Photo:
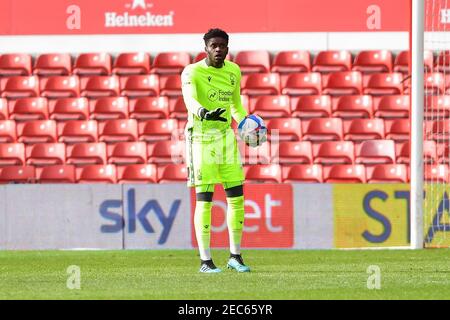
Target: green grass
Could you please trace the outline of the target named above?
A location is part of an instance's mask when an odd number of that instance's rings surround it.
[[[300,251],[244,250],[244,257],[247,264],[253,268],[250,274],[240,274],[227,270],[220,274],[198,274],[198,254],[194,250],[91,251],[0,251],[0,299],[199,299],[203,300],[214,299],[251,299],[288,300],[295,299],[450,299],[450,250],[444,249],[413,251],[406,250],[392,251],[385,250],[375,251]],[[66,285],[68,277],[66,270],[71,264],[81,267],[81,290],[69,290]],[[368,275],[367,267],[375,264],[381,268],[381,289],[369,290],[367,286]],[[215,264],[223,268],[227,258],[227,251],[213,250]]]

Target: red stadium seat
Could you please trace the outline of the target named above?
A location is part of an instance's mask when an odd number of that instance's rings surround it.
[[[450,51],[448,50],[443,50],[445,51],[440,51],[436,58],[434,65],[434,70],[438,72],[443,72],[448,73],[450,70],[450,61],[449,63],[450,55]]]
[[[31,75],[32,71],[32,60],[30,55],[26,54],[4,54],[0,56],[0,76],[26,76]]]
[[[130,99],[129,103],[130,113],[130,118],[134,118],[140,120],[156,119],[160,118],[164,119],[168,117],[169,111],[169,101],[167,97],[158,96],[160,97],[146,97],[135,99]]]
[[[0,123],[0,143],[16,142],[17,137],[16,128],[16,122],[12,120],[1,120]]]
[[[152,145],[149,145],[148,150],[148,163],[182,163],[184,160],[185,144],[180,141],[159,141]]]
[[[324,182],[329,183],[366,183],[366,176],[365,169],[364,165],[360,165],[356,164],[357,165],[347,164],[337,164],[339,165],[334,165],[330,168],[324,172]]]
[[[0,98],[0,120],[7,120],[9,116],[7,115],[9,114],[8,109],[8,100],[4,98]]]
[[[35,98],[24,98],[12,101],[11,100],[10,117],[11,120],[22,121],[39,120],[43,120],[48,119],[49,114],[48,107],[48,103],[46,98],[39,97]]]
[[[432,122],[432,126],[431,128],[427,130],[425,138],[429,140],[434,140],[438,142],[448,142],[450,139],[450,122],[449,118],[444,120],[437,120]]]
[[[450,115],[450,95],[443,95],[437,96],[429,95],[424,97],[425,98],[424,113],[424,117],[427,119],[431,119],[448,118]]]
[[[161,77],[160,80],[160,95],[171,97],[178,97],[182,96],[181,81],[181,76],[177,74],[175,75],[170,75],[165,77]]]
[[[52,120],[36,120],[18,124],[17,130],[18,134],[17,142],[22,142],[28,144],[40,143],[49,142],[57,142],[57,131],[56,122]]]
[[[58,141],[66,143],[66,144],[70,143],[93,142],[97,142],[98,138],[98,130],[97,121],[93,120],[74,120],[59,124],[59,136]]]
[[[393,64],[393,57],[391,51],[385,50],[370,50],[368,51],[362,51],[357,54],[353,65],[352,70],[359,71],[363,73],[388,72],[392,72]]]
[[[147,162],[147,146],[145,142],[120,142],[113,145],[108,148],[108,163],[115,164],[143,164]]]
[[[117,174],[115,165],[88,165],[78,169],[77,175],[77,179],[78,183],[117,183]]]
[[[99,123],[99,141],[103,141],[107,143],[121,142],[132,141],[136,141],[138,136],[138,127],[136,119],[117,119],[115,120],[109,120],[103,123]]]
[[[106,164],[107,155],[106,148],[106,144],[102,142],[93,142],[91,143],[79,143],[72,145],[68,145],[66,148],[67,159],[66,162],[68,164],[78,165],[99,164]]]
[[[429,165],[424,167],[424,179],[426,182],[437,183],[448,183],[449,181],[449,169],[448,165],[444,164],[439,164],[437,165]]]
[[[243,156],[243,162],[246,164],[267,164],[271,163],[271,156],[270,149],[271,151],[271,146],[270,142],[265,142],[260,146],[256,147],[252,147],[248,146],[244,143],[240,143],[239,146],[241,156]]]
[[[334,72],[346,71],[350,71],[352,66],[352,56],[350,52],[342,50],[344,51],[323,51],[318,53],[315,58],[313,64],[312,71],[315,72],[327,73]]]
[[[183,97],[178,97],[175,101],[173,105],[173,108],[170,109],[170,118],[181,119],[185,120],[186,119],[188,118],[188,113],[186,105],[185,105]]]
[[[180,74],[184,68],[186,66],[191,63],[191,58],[189,53],[185,52],[164,52],[162,53],[158,53],[154,59],[153,62],[151,73],[164,74]]]
[[[11,77],[6,79],[1,95],[3,97],[17,99],[15,98],[38,97],[39,95],[39,81],[37,76],[17,76]]]
[[[297,101],[295,105],[292,110],[292,117],[296,117],[305,119],[307,118],[330,117],[332,104],[330,96],[324,95],[312,95],[310,96],[301,96]]]
[[[0,169],[0,184],[26,183],[33,183],[36,181],[35,176],[36,178],[35,168],[32,166],[11,166]]]
[[[82,79],[80,87],[81,89],[81,96],[92,98],[106,97],[111,96],[119,96],[119,77],[115,76],[92,76],[88,78]]]
[[[367,85],[364,89],[364,94],[377,95],[388,95],[403,94],[403,82],[402,84],[403,77],[401,73],[376,73],[371,75],[368,81]]]
[[[271,72],[285,73],[298,72],[309,72],[311,68],[311,59],[309,51],[295,50],[297,51],[282,51],[277,53],[275,57],[271,68]]]
[[[297,141],[301,140],[301,123],[300,119],[294,118],[275,118],[267,121],[268,138],[271,140],[276,140],[278,139],[282,141]]]
[[[277,117],[290,117],[290,103],[289,96],[283,95],[273,95],[271,96],[260,96],[254,100],[250,107],[250,113],[255,113],[262,117],[262,118],[267,119]]]
[[[161,183],[182,182],[186,182],[188,177],[187,169],[186,165],[182,164],[168,164],[166,165],[158,166],[158,182]]]
[[[107,53],[83,53],[78,56],[75,61],[73,70],[73,74],[82,75],[107,75],[111,74],[111,55]]]
[[[377,105],[374,113],[375,117],[384,118],[408,118],[410,113],[411,106],[410,105],[410,96],[406,95],[393,95],[391,96],[383,96],[379,101]]]
[[[157,169],[155,165],[149,164],[132,164],[134,165],[129,165],[121,167],[118,167],[118,183],[122,184],[153,183],[157,183]]]
[[[35,62],[33,73],[40,76],[59,76],[68,75],[72,73],[72,63],[70,54],[53,54],[50,53],[46,54],[42,54],[38,56]]]
[[[424,95],[441,95],[445,94],[446,83],[445,82],[445,77],[443,73],[439,73],[436,72],[432,73],[425,74],[424,85]]]
[[[79,80],[77,76],[52,76],[52,77],[41,79],[41,96],[51,98],[57,98],[78,97],[80,94],[80,88]]]
[[[356,152],[355,163],[360,163],[364,164],[373,165],[371,164],[395,163],[395,144],[393,140],[369,140],[367,141],[363,141],[360,146],[356,148]]]
[[[380,164],[374,166],[372,170],[367,170],[367,178],[368,176],[367,183],[408,183],[408,167],[404,164]]]
[[[436,142],[431,140],[424,140],[423,143],[423,159],[424,163],[429,164],[436,163],[439,156],[439,163],[450,163],[448,153],[446,157],[442,149],[439,151]],[[399,144],[397,156],[397,164],[410,164],[410,141],[405,142]]]
[[[450,147],[448,143],[445,143],[437,145],[434,141],[424,141],[423,149],[424,155],[425,158],[427,154],[427,144],[435,143],[435,150],[434,156],[435,156],[434,160],[436,160],[436,154],[438,160],[433,162],[431,161],[428,163],[437,163],[435,162],[442,164],[450,164]]]
[[[370,118],[373,113],[373,101],[372,96],[368,95],[352,95],[348,96],[343,96],[339,97],[335,106],[332,113],[332,117],[339,117],[344,119],[363,118]]]
[[[87,120],[89,117],[89,104],[88,99],[83,97],[77,98],[65,98],[54,100],[49,101],[50,119],[59,121],[76,120]]]
[[[290,167],[288,172],[283,182],[286,183],[293,183],[298,182],[307,183],[305,182],[314,183],[323,183],[323,175],[322,166],[316,164],[312,165],[308,164],[297,164],[299,165],[294,165]]]
[[[395,141],[408,141],[410,137],[410,133],[411,129],[410,124],[410,119],[396,119],[386,126],[386,139],[391,139]]]
[[[39,143],[31,146],[26,149],[26,161],[27,165],[42,166],[49,165],[64,164],[66,159],[65,150],[65,143]]]
[[[0,166],[21,165],[25,165],[25,148],[24,144],[20,143],[0,143]]]
[[[207,54],[204,50],[203,52],[199,52],[195,57],[194,59],[194,63],[198,62],[206,58],[207,56]],[[233,59],[232,55],[229,52],[226,57],[226,60],[228,60],[232,61]]]
[[[310,73],[295,73],[291,74],[287,77],[286,81],[282,87],[281,93],[293,96],[296,95],[320,95],[322,91],[322,79],[320,73],[314,72]]]
[[[379,139],[383,139],[384,135],[385,127],[383,119],[374,118],[376,119],[353,119],[349,124],[347,130],[345,130],[344,139],[347,140],[359,141]]]
[[[253,183],[282,183],[282,178],[281,167],[277,164],[257,164],[253,165],[247,166],[246,175],[246,181]]]
[[[112,73],[120,75],[127,75],[148,74],[150,71],[151,59],[149,53],[139,52],[134,53],[122,53],[118,55],[114,62]]]
[[[303,140],[316,141],[342,140],[343,136],[343,126],[341,118],[315,118],[310,120],[303,132]]]
[[[409,51],[401,51],[397,56],[394,63],[394,67],[393,71],[396,72],[400,72],[406,75],[410,73],[409,67],[410,57]],[[430,72],[433,68],[433,64],[434,60],[433,56],[433,52],[429,50],[425,50],[424,53],[424,68],[426,72]]]
[[[353,142],[349,141],[327,141],[321,143],[318,147],[317,151],[314,156],[314,163],[327,165],[332,164],[352,164],[354,160],[354,147]]]
[[[154,74],[148,75],[134,75],[126,77],[121,77],[121,94],[129,97],[134,98],[150,96],[159,96],[159,76]]]
[[[256,74],[249,74],[245,81],[242,82],[242,88],[241,93],[244,95],[278,95],[280,92],[280,76],[276,73],[260,73]]]
[[[312,146],[310,141],[281,141],[278,146],[278,154],[275,154],[272,159],[272,163],[277,163],[276,159],[281,164],[311,164],[313,159],[312,152]]]
[[[270,72],[270,55],[268,51],[239,51],[234,58],[234,62],[238,64],[243,74],[254,73],[266,73]]]
[[[125,97],[105,97],[90,101],[90,119],[101,120],[126,119],[128,118],[128,99]]]
[[[354,71],[349,72],[336,72],[329,75],[327,83],[324,87],[322,93],[332,95],[357,95],[362,94],[362,76],[360,72]]]
[[[175,119],[156,119],[154,120],[150,120],[143,122],[139,124],[139,140],[151,142],[162,140],[170,140],[173,134],[177,132],[178,128],[178,121]]]
[[[37,178],[40,183],[52,183],[50,184],[59,183],[76,183],[76,173],[74,165],[51,165],[53,166],[48,166],[38,169]]]

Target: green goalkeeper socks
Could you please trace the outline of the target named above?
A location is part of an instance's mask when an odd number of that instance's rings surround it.
[[[198,244],[200,256],[201,260],[211,260],[210,245],[210,240],[211,218],[211,212],[212,202],[200,201],[196,201],[196,204],[194,216],[194,222],[196,237]]]
[[[240,249],[243,229],[244,223],[244,196],[235,197],[227,198],[228,207],[227,212],[227,220],[229,236],[230,246],[230,250],[231,254],[240,254]]]

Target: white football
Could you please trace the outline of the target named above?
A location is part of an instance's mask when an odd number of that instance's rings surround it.
[[[267,139],[267,129],[263,119],[257,115],[251,114],[245,118],[239,123],[238,128],[238,133],[241,139],[248,145],[252,147],[256,147],[262,145]]]

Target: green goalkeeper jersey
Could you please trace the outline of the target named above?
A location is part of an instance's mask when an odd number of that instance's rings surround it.
[[[183,96],[188,112],[188,122],[186,128],[187,130],[191,129],[191,135],[194,137],[202,137],[214,135],[218,132],[225,133],[230,127],[232,118],[238,123],[247,116],[247,112],[242,105],[240,93],[241,74],[239,66],[233,62],[226,60],[221,68],[215,68],[206,64],[206,58],[196,63],[186,66],[181,75]],[[226,118],[228,122],[202,120],[199,116],[199,110],[203,107],[210,111],[220,107],[226,110],[221,116]]]

